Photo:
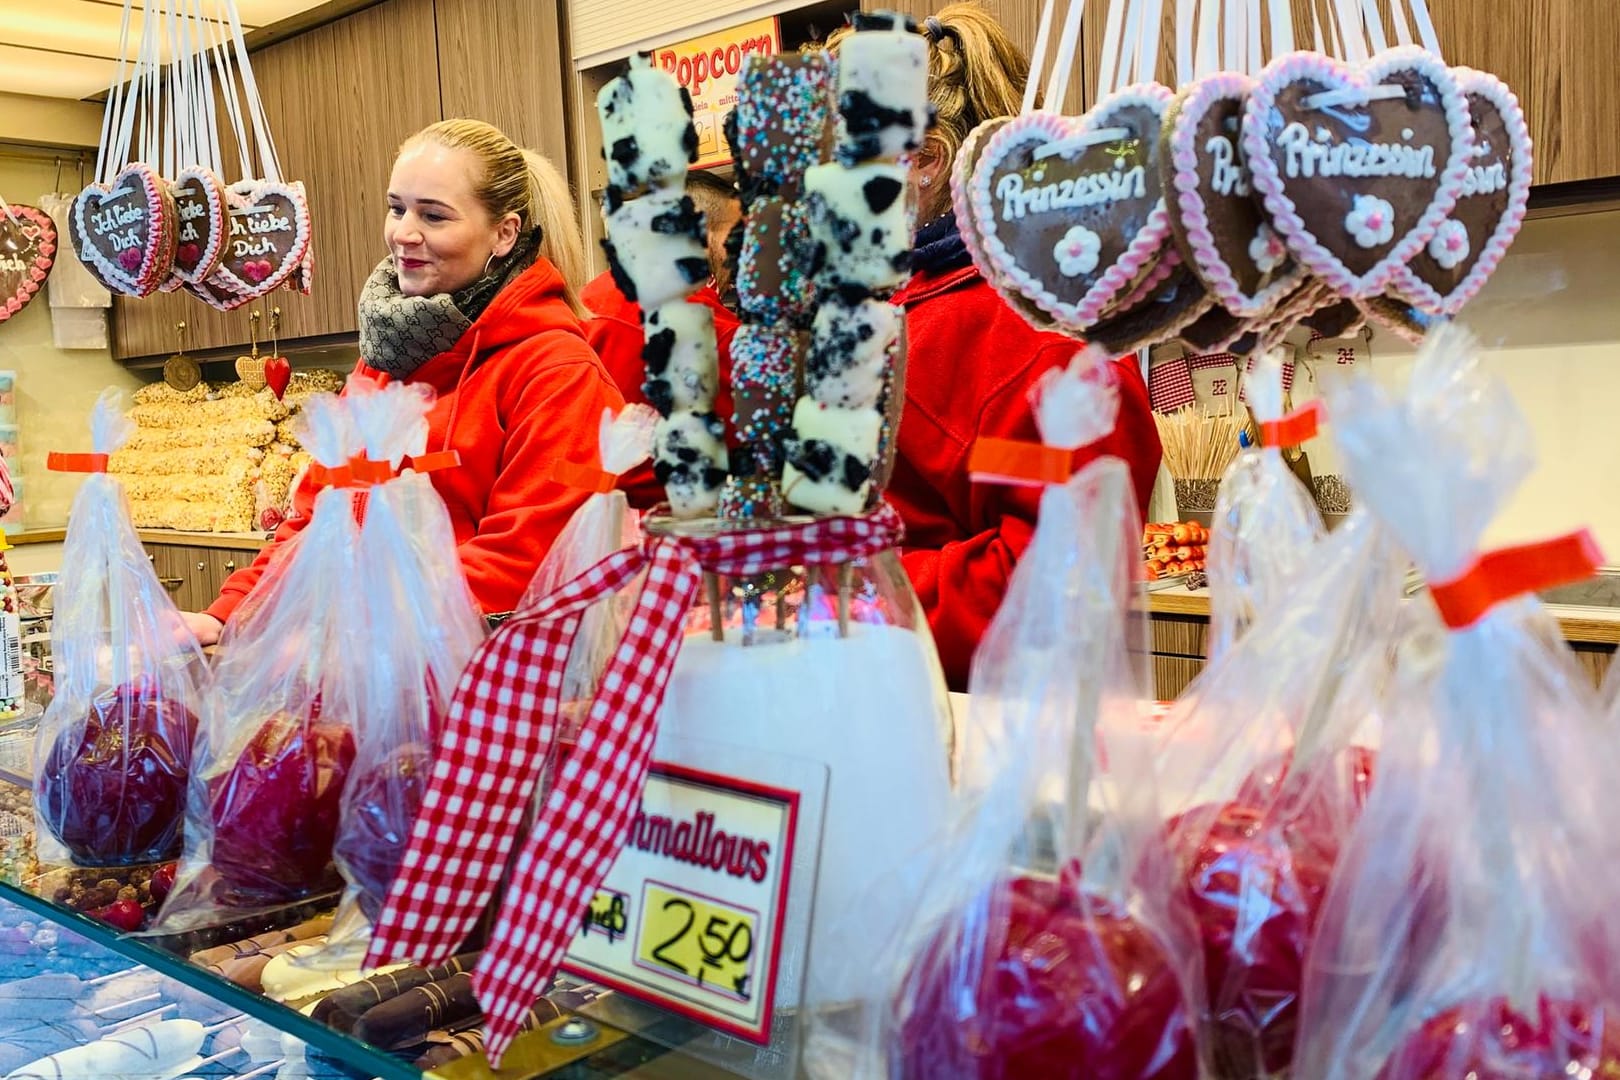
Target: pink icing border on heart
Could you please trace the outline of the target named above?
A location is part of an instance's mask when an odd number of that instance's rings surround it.
[[[1299,261],[1342,296],[1354,298],[1380,294],[1398,269],[1426,244],[1454,206],[1463,185],[1472,146],[1472,124],[1466,102],[1444,62],[1417,46],[1403,46],[1383,52],[1355,70],[1320,53],[1294,52],[1268,63],[1251,91],[1242,122],[1243,142],[1256,193],[1260,195],[1276,229]],[[1266,115],[1274,108],[1278,87],[1304,78],[1334,87],[1368,88],[1383,81],[1391,72],[1410,71],[1434,84],[1443,107],[1453,144],[1435,194],[1416,226],[1364,275],[1356,276],[1309,231],[1286,192],[1279,167],[1272,158],[1266,135]]]
[[[1197,128],[1213,104],[1226,99],[1246,100],[1255,81],[1242,73],[1220,72],[1191,84],[1175,115],[1170,132],[1171,181],[1181,222],[1198,270],[1218,302],[1236,317],[1252,318],[1264,315],[1295,289],[1306,271],[1290,254],[1291,269],[1252,296],[1242,290],[1230,266],[1221,256],[1210,227],[1206,206],[1199,188]],[[1241,134],[1234,141],[1234,152],[1243,145]]]
[[[201,165],[192,165],[180,170],[171,185],[171,191],[184,185],[193,178],[199,182],[208,207],[211,226],[211,242],[205,246],[194,271],[187,273],[180,268],[177,260],[172,269],[170,283],[166,284],[165,291],[171,291],[183,283],[201,282],[212,274],[222,259],[225,241],[228,237],[229,223],[224,195],[225,185],[211,169]],[[179,225],[177,209],[176,233],[178,238]]]
[[[1524,221],[1533,177],[1533,145],[1524,114],[1516,96],[1506,84],[1492,74],[1465,67],[1456,67],[1451,71],[1466,102],[1469,95],[1478,95],[1491,103],[1503,118],[1512,157],[1512,167],[1509,178],[1507,207],[1476,263],[1465,277],[1444,297],[1403,263],[1391,280],[1393,290],[1410,300],[1417,306],[1433,314],[1455,315],[1475,296],[1492,274],[1511,245]]]
[[[1147,219],[1117,262],[1106,271],[1077,304],[1064,304],[1013,259],[1007,248],[984,222],[994,219],[994,201],[990,186],[993,169],[1015,144],[1035,135],[1042,142],[1055,141],[1088,129],[1107,128],[1106,117],[1120,107],[1144,106],[1156,112],[1161,122],[1174,93],[1156,82],[1129,86],[1106,97],[1077,119],[1050,112],[1034,112],[1015,117],[993,134],[973,172],[969,192],[972,220],[986,260],[992,269],[991,284],[1012,289],[1052,317],[1062,330],[1083,333],[1136,278],[1145,265],[1162,252],[1169,238],[1170,224],[1162,193]]]
[[[3,298],[3,304],[0,308],[0,322],[4,322],[28,306],[43,286],[54,263],[54,254],[58,239],[54,221],[43,211],[30,205],[11,203],[11,213],[26,225],[32,225],[37,231],[34,239],[37,252],[28,268],[21,274],[18,289],[12,294]]]
[[[959,148],[951,173],[950,181],[952,204],[960,234],[974,266],[987,281],[994,285],[996,269],[982,250],[979,243],[979,231],[975,222],[969,189],[973,170],[967,167],[977,142],[1003,127],[1009,118],[999,117],[982,122],[972,130]]]
[[[125,294],[140,297],[151,295],[168,276],[172,262],[172,244],[163,244],[165,230],[164,181],[152,166],[140,162],[130,162],[117,173],[110,184],[91,183],[74,200],[72,220],[75,246],[82,260],[87,249],[103,283]],[[106,259],[89,234],[84,221],[85,193],[93,190],[105,195],[116,191],[128,181],[141,184],[147,199],[149,226],[143,245],[141,269],[137,274],[127,271],[115,261]]]

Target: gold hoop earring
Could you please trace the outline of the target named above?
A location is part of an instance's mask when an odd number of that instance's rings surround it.
[[[493,249],[486,260],[486,264],[483,270],[482,276],[489,276],[495,255]]]

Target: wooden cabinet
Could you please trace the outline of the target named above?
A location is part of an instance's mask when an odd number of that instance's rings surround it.
[[[213,602],[225,580],[239,568],[250,563],[264,543],[260,539],[224,537],[191,538],[184,534],[174,534],[173,541],[162,531],[142,532],[145,549],[160,580],[180,609],[186,611],[201,610]]]
[[[570,158],[567,89],[572,89],[563,38],[563,13],[558,0],[437,0],[436,11],[440,99],[444,118],[474,117],[496,125],[519,145],[541,153],[566,172]]]
[[[392,0],[253,53],[254,71],[285,178],[303,180],[310,202],[315,248],[315,278],[310,297],[283,290],[229,313],[219,313],[185,293],[115,301],[113,354],[123,359],[168,354],[176,349],[176,322],[188,323],[187,349],[201,351],[247,345],[250,336],[249,313],[255,308],[282,308],[282,340],[352,334],[356,329],[355,303],[362,282],[384,253],[381,233],[386,212],[386,184],[396,150],[405,137],[441,118],[435,0]],[[228,138],[222,152],[234,164],[237,149]],[[502,74],[513,83],[522,81],[509,66]]]

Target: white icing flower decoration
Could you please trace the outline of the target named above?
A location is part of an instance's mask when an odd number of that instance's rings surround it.
[[[1077,224],[1066,233],[1054,248],[1054,255],[1060,271],[1064,276],[1073,277],[1088,274],[1097,267],[1100,257],[1101,239],[1095,232]]]
[[[1345,229],[1360,247],[1369,249],[1389,243],[1394,234],[1394,212],[1390,202],[1370,195],[1360,195],[1355,198],[1353,207],[1345,220]]]
[[[1268,225],[1262,224],[1249,246],[1248,253],[1251,260],[1262,273],[1269,273],[1281,266],[1286,257],[1286,248],[1280,237]]]
[[[1470,244],[1466,227],[1460,221],[1449,219],[1441,224],[1428,246],[1428,252],[1432,259],[1444,270],[1451,270],[1458,266],[1470,254]]]

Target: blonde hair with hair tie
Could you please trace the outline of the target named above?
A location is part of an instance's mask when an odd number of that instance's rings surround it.
[[[449,119],[432,124],[404,141],[401,151],[426,140],[448,148],[468,150],[478,161],[483,171],[474,181],[474,194],[495,222],[514,212],[519,218],[521,231],[540,229],[540,254],[553,264],[563,279],[565,298],[576,315],[583,317],[587,314],[577,295],[587,272],[585,248],[577,215],[567,180],[552,162],[535,151],[519,148],[503,132],[486,122],[470,119]]]

